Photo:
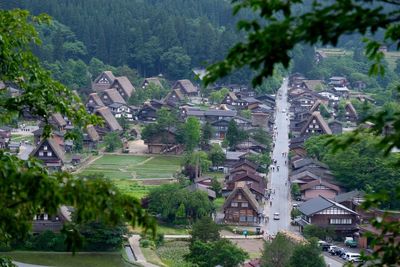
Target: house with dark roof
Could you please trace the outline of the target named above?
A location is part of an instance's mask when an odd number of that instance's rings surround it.
[[[180,80],[176,81],[172,88],[173,90],[176,89],[180,90],[182,94],[182,95],[190,97],[193,96],[198,96],[199,90],[196,86],[194,86],[192,82],[190,80],[184,79],[186,80]]]
[[[329,181],[321,179],[317,179],[300,185],[301,199],[305,201],[320,196],[324,197],[328,199],[333,199],[339,194],[342,192],[341,188],[338,186],[329,182]]]
[[[334,87],[347,87],[349,84],[346,78],[341,76],[333,76],[329,78],[329,80],[328,84]]]
[[[261,222],[262,214],[262,207],[257,201],[254,196],[249,189],[245,182],[237,182],[234,189],[229,195],[225,201],[223,206],[224,218],[224,223],[232,223],[242,225],[257,225]]]
[[[163,101],[169,103],[170,103],[173,105],[178,105],[185,102],[185,97],[181,92],[179,89],[175,89],[171,91],[170,91],[164,99]]]
[[[216,192],[210,189],[206,186],[202,185],[198,183],[194,183],[186,187],[186,188],[189,192],[200,191],[205,192],[210,200],[215,200],[216,196]]]
[[[320,112],[313,112],[305,124],[300,132],[300,136],[307,136],[319,134],[332,134],[332,132],[328,125],[321,115]]]
[[[365,194],[363,191],[355,190],[348,192],[337,195],[334,199],[334,201],[343,205],[352,210],[357,211],[357,208],[362,204],[360,203],[364,202]]]
[[[211,123],[212,128],[213,126],[214,132],[214,138],[223,140],[225,138],[228,128],[230,121],[231,120],[221,119],[219,120],[217,120]]]
[[[229,121],[238,114],[236,110],[226,110],[214,109],[210,109],[205,111],[204,112],[204,116],[206,121],[213,122],[219,120],[225,120]]]
[[[51,231],[56,233],[60,232],[64,225],[64,223],[67,223],[72,221],[71,216],[72,211],[72,207],[68,207],[63,205],[59,208],[57,213],[53,215],[46,213],[44,213],[36,214],[33,219],[32,224],[32,233],[35,234],[41,233],[45,231]]]
[[[134,87],[126,76],[119,76],[121,77],[116,77],[114,81],[111,85],[110,88],[115,88],[119,93],[123,99],[127,101],[135,90],[135,88]]]
[[[96,148],[99,141],[100,141],[100,137],[96,130],[96,128],[92,125],[87,125],[87,126],[83,134],[83,145],[88,148],[90,149],[94,149]]]
[[[122,103],[113,103],[108,106],[108,107],[116,119],[122,118],[123,117],[129,121],[133,121],[134,119],[134,112],[135,112],[132,107]]]
[[[60,171],[62,168],[65,160],[64,153],[64,152],[57,142],[52,138],[46,138],[39,142],[35,149],[31,152],[31,156],[35,157],[43,162],[45,167],[50,171]]]
[[[140,121],[150,122],[154,122],[157,118],[157,112],[158,108],[155,107],[148,102],[145,102],[142,107],[138,110],[137,115],[137,119]]]
[[[238,174],[234,176],[226,182],[226,186],[223,190],[223,195],[227,195],[234,190],[235,186],[238,182],[245,182],[249,189],[253,194],[255,196],[256,200],[260,202],[264,199],[265,195],[265,191],[267,187],[266,184],[265,178],[256,173],[247,172],[245,173]]]
[[[351,236],[359,230],[357,225],[359,221],[358,217],[358,213],[333,200],[320,196],[309,200],[299,205],[298,209],[302,215],[298,218],[296,218],[296,222],[299,224],[301,229],[306,225],[311,224],[323,228],[329,228],[334,230],[338,236],[344,237],[345,236]]]
[[[345,106],[345,115],[346,121],[350,122],[357,123],[358,119],[358,115],[356,110],[352,104],[351,102],[347,102]]]
[[[174,128],[169,129],[163,129],[153,134],[143,141],[148,147],[148,153],[153,154],[181,154],[183,151],[183,146],[179,143],[177,139],[177,135]]]
[[[108,107],[101,107],[97,109],[96,109],[94,113],[96,115],[100,116],[104,121],[103,125],[96,125],[96,130],[101,136],[107,134],[105,133],[116,131],[118,132],[122,131],[122,128]]]
[[[103,71],[92,83],[92,90],[96,92],[101,92],[105,90],[110,88],[115,79],[115,77],[111,71]]]
[[[67,126],[67,123],[63,116],[59,113],[53,113],[50,120],[50,124],[51,124],[59,131],[64,131],[66,126]]]
[[[88,98],[85,104],[86,110],[90,113],[92,114],[94,111],[96,109],[100,107],[105,106],[100,97],[97,93],[92,93],[90,94],[89,94]]]

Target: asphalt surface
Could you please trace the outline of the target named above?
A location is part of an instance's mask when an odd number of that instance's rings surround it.
[[[277,162],[276,164],[272,164],[271,168],[274,168],[269,172],[271,173],[270,178],[271,179],[270,186],[272,194],[269,201],[266,202],[265,207],[268,212],[269,221],[267,224],[266,229],[268,234],[273,235],[282,230],[288,230],[290,223],[290,212],[291,208],[289,190],[287,157],[289,145],[288,134],[289,122],[287,119],[288,104],[287,97],[287,80],[285,80],[278,91],[276,99],[275,126],[274,134],[275,138],[272,160]],[[279,212],[279,220],[274,219],[274,214]],[[286,152],[286,155],[281,154]]]

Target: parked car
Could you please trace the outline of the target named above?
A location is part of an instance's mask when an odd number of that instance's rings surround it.
[[[329,251],[328,252],[332,255],[334,256],[339,255],[342,248],[340,247],[334,246],[336,247],[334,247]]]
[[[336,252],[337,247],[338,249],[339,247],[333,245],[329,246],[329,247],[327,251],[329,253],[332,255],[334,254],[332,254],[335,250]]]
[[[346,246],[353,248],[357,247],[358,245],[357,240],[356,242],[353,238],[352,240],[346,240],[345,243]]]
[[[346,249],[342,248],[341,248],[337,251],[336,255],[344,259],[345,259],[345,256],[348,251]]]
[[[278,213],[274,213],[273,218],[275,220],[280,220],[280,214]]]
[[[331,245],[331,244],[328,243],[324,241],[318,241],[318,245],[322,250],[323,251],[328,251],[328,250]]]
[[[347,254],[346,252],[345,260],[349,262],[360,262],[362,261],[360,257],[362,256],[358,253],[352,253],[348,252]]]

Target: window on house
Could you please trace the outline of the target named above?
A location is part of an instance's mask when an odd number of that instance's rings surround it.
[[[330,224],[352,224],[352,219],[348,218],[334,218],[330,219]]]
[[[246,216],[240,216],[240,220],[239,218],[240,222],[246,222]]]
[[[314,118],[312,122],[315,123],[316,123],[316,120]]]
[[[48,148],[49,147],[45,146],[43,148],[46,152]]]
[[[319,127],[319,125],[315,125],[315,128],[318,129]]]
[[[248,202],[242,202],[241,205],[241,207],[248,207]]]
[[[48,157],[51,157],[52,156],[52,152],[50,151],[48,151],[47,154]]]
[[[232,202],[231,205],[231,207],[238,207],[238,203],[236,202]]]
[[[253,222],[254,221],[254,217],[252,216],[247,216],[247,222]]]
[[[238,194],[238,199],[242,199],[242,195],[240,194]]]
[[[43,156],[43,151],[39,151],[39,156]]]
[[[49,219],[48,214],[44,214],[43,218],[44,220],[48,220]]]

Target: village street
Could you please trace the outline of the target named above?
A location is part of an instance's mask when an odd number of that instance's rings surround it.
[[[288,81],[285,79],[276,96],[275,129],[275,139],[272,157],[272,161],[277,163],[271,165],[270,185],[271,191],[271,195],[270,200],[265,203],[265,208],[269,221],[266,225],[266,233],[270,235],[274,235],[281,230],[288,230],[290,223],[290,212],[291,208],[290,201],[288,177],[288,161],[287,157],[289,144],[288,141],[288,130],[289,120],[287,120],[288,105],[287,98],[287,87]],[[274,214],[279,213],[279,218],[274,219]]]

